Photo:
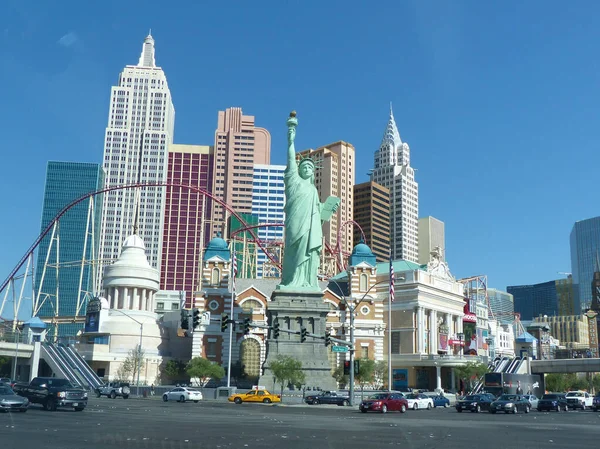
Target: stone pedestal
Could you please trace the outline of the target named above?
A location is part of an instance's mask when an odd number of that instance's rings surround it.
[[[270,369],[271,362],[276,359],[278,355],[285,355],[293,357],[301,361],[305,377],[305,386],[310,387],[319,387],[323,390],[334,390],[338,387],[335,380],[331,374],[331,368],[328,356],[330,349],[325,347],[324,340],[308,337],[304,343],[300,343],[300,335],[287,333],[283,330],[300,331],[301,327],[305,327],[309,334],[315,334],[324,337],[326,329],[326,320],[329,310],[329,306],[323,302],[323,295],[321,291],[311,292],[299,292],[280,290],[275,290],[268,308],[271,326],[275,321],[279,322],[281,332],[277,340],[270,338],[267,343],[267,356],[263,368],[263,374],[258,383],[271,391],[278,391],[281,387],[275,383],[273,374]]]

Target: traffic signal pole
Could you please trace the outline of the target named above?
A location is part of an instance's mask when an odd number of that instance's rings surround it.
[[[234,312],[235,292],[232,292],[231,298],[230,311],[230,320],[232,320],[229,327],[228,363],[227,374],[227,387],[230,388],[231,384],[231,375],[232,353],[233,329],[235,325],[233,320],[234,318]]]
[[[354,345],[354,309],[350,309],[350,339],[351,345],[349,349],[350,366],[349,381],[350,384],[349,389],[349,400],[350,406],[354,406],[354,354],[355,350]]]

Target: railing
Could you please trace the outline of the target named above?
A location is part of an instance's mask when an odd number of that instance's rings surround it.
[[[29,344],[28,337],[27,333],[9,331],[5,331],[0,333],[0,342],[15,343],[19,342],[21,344]]]

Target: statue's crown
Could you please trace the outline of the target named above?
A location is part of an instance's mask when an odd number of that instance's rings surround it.
[[[320,169],[323,167],[315,161],[311,156],[308,156],[304,157],[300,157],[297,162],[299,168],[303,163],[308,163],[312,164],[315,169]]]

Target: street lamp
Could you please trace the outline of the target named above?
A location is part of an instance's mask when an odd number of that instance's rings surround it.
[[[464,334],[462,333],[457,333],[457,337],[458,337],[460,343],[459,346],[459,354],[461,359],[462,359],[463,351],[463,342]]]
[[[142,349],[143,329],[143,323],[137,320],[129,315],[118,309],[113,309],[114,312],[120,313],[140,325],[140,330],[139,347],[137,357],[137,373],[136,390],[136,394],[139,398],[140,373],[141,369],[141,353]]]
[[[15,346],[15,351],[12,376],[13,381],[16,381],[16,374],[17,370],[18,358],[19,340],[20,342],[19,334],[20,330],[19,330],[18,326],[16,326],[14,332],[15,342],[16,348]]]
[[[389,281],[381,281],[376,283],[369,288],[358,302],[353,306],[349,303],[343,293],[342,287],[333,279],[329,279],[328,282],[332,282],[337,285],[339,292],[344,303],[350,313],[350,342],[351,346],[349,351],[350,355],[349,394],[349,399],[350,405],[353,405],[354,399],[354,354],[355,350],[354,327],[355,312],[357,308],[373,288],[381,284],[389,283]],[[389,365],[389,369],[391,369],[391,360],[388,360]],[[388,338],[392,338],[390,334]],[[391,390],[391,386],[387,387]]]

